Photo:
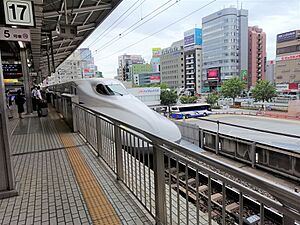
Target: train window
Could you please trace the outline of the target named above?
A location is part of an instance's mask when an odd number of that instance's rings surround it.
[[[111,84],[107,85],[99,84],[96,86],[96,90],[99,94],[108,95],[118,95],[122,96],[128,94],[128,93],[124,87],[122,85],[118,84]]]
[[[109,95],[108,91],[106,89],[103,84],[98,84],[96,87],[96,91],[100,94],[105,95]]]

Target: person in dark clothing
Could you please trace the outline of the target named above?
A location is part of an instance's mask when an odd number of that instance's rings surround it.
[[[24,103],[26,102],[25,98],[21,95],[21,90],[18,90],[17,93],[17,95],[15,99],[15,102],[17,106],[18,110],[19,118],[22,119],[23,119],[22,114],[24,111]]]
[[[6,102],[7,108],[8,118],[11,119],[13,118],[12,110],[11,106],[12,108],[12,97],[9,90],[6,90]]]

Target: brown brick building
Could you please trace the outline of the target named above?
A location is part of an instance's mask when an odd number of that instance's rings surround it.
[[[276,57],[276,61],[275,82],[278,83],[296,83],[300,84],[300,30],[291,31],[277,35]]]

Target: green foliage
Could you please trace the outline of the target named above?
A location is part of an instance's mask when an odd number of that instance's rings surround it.
[[[254,97],[255,101],[268,101],[272,98],[276,96],[276,89],[274,85],[270,82],[265,80],[260,80],[262,81],[258,81],[255,87],[252,91],[252,96]]]
[[[164,105],[171,105],[176,103],[178,98],[176,91],[172,90],[171,90],[163,89],[165,90],[161,90],[160,101],[161,99],[161,104]]]
[[[212,106],[214,106],[217,102],[219,98],[219,95],[216,93],[210,93],[212,94],[208,94],[208,96],[206,98],[206,102]]]
[[[221,87],[221,91],[222,95],[226,98],[233,98],[233,102],[235,98],[240,95],[242,91],[245,87],[245,82],[241,80],[238,78],[231,78],[233,79],[226,80]]]
[[[183,104],[185,104],[196,103],[197,101],[197,97],[195,96],[183,96],[180,98],[180,102]]]
[[[139,87],[160,87],[162,89],[167,89],[168,87],[169,86],[165,83],[158,83],[154,84],[146,84],[138,86]]]

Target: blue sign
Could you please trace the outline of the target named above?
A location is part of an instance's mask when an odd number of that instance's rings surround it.
[[[198,45],[202,45],[202,29],[198,28],[193,28],[195,29],[192,29],[188,31],[184,32],[184,46],[187,47],[185,46]]]
[[[288,32],[280,34],[277,35],[277,43],[288,41],[296,39],[296,31],[292,31]]]

